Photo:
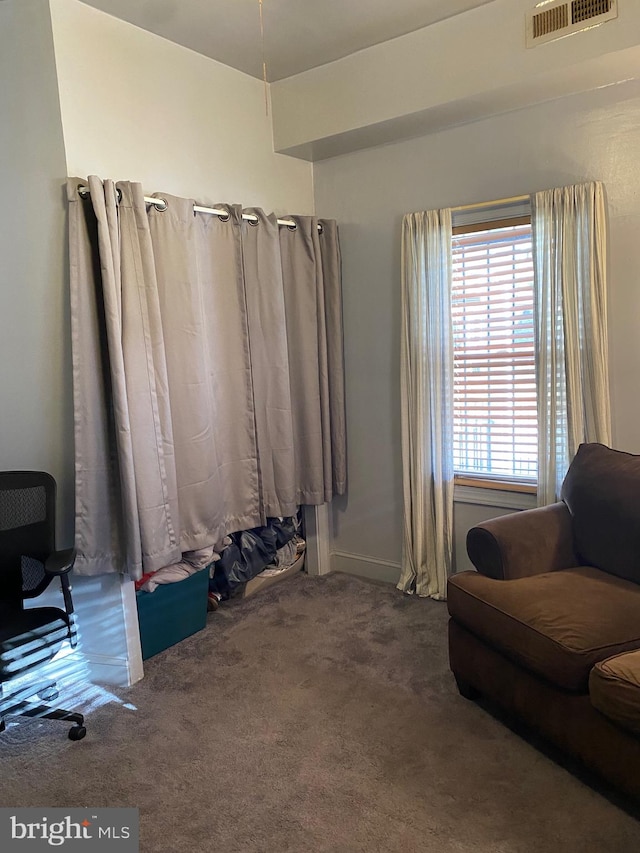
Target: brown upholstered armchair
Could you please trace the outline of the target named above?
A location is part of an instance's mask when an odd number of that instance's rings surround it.
[[[448,586],[450,665],[462,695],[472,699],[481,694],[574,756],[606,780],[640,800],[640,457],[595,444],[581,445],[564,481],[561,503],[509,515],[472,527],[467,536],[467,552],[478,571],[453,575]]]

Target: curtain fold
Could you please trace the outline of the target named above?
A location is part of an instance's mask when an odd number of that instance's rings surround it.
[[[88,182],[91,196],[83,201],[78,194],[79,179],[69,180],[72,328],[76,455],[76,571],[87,575],[119,570],[135,577],[179,560],[182,552],[212,545],[228,533],[264,524],[268,516],[292,516],[300,503],[322,503],[346,484],[340,271],[336,223],[327,223],[329,249],[321,247],[315,220],[301,216],[285,264],[276,217],[254,208],[255,225],[243,219],[240,206],[226,206],[228,217],[193,212],[194,201],[159,193],[167,208],[146,207],[140,184],[104,182],[93,175]]]
[[[408,214],[404,217],[402,232],[402,286],[401,397],[404,524],[402,567],[398,589],[442,600],[446,598],[446,583],[452,569],[453,514],[453,361],[451,303],[451,251],[452,237],[451,210],[445,209]]]
[[[558,500],[565,473],[581,442],[611,443],[608,361],[606,281],[606,217],[603,185],[597,181],[539,192],[532,196],[532,220],[534,251],[538,420],[538,505],[545,505]]]
[[[329,404],[330,438],[332,465],[332,493],[338,495],[345,495],[347,482],[347,461],[343,328],[341,273],[341,256],[337,223],[333,220],[320,219],[318,223],[320,230],[319,247],[324,287],[327,345],[327,366],[329,378]]]

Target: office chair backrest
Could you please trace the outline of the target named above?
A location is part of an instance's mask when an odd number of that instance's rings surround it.
[[[47,587],[51,580],[44,570],[44,561],[55,549],[55,498],[56,486],[54,478],[45,472],[27,471],[0,472],[0,601],[4,608],[22,608],[23,598],[38,595]]]

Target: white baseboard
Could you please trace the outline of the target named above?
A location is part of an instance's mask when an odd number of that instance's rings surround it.
[[[140,634],[135,587],[134,582],[122,577],[121,591],[126,641],[127,686],[130,686],[143,678],[144,674]]]
[[[311,576],[318,576],[327,574],[331,571],[330,550],[330,527],[329,508],[328,504],[317,506],[304,506],[304,512],[306,547],[306,557],[305,566],[307,574]]]
[[[395,585],[399,582],[401,570],[401,564],[376,558],[370,556],[338,551],[332,551],[331,556],[331,570],[350,574]]]
[[[132,682],[130,675],[129,663],[127,659],[96,654],[84,654],[83,656],[89,671],[89,678],[92,683],[101,684],[106,684],[125,687],[130,686]]]

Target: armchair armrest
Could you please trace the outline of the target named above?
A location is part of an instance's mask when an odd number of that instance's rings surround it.
[[[45,560],[45,572],[50,575],[60,576],[69,572],[73,567],[76,554],[75,549],[66,549],[66,550],[54,552]]]
[[[480,573],[496,579],[515,579],[581,565],[574,551],[571,515],[565,503],[560,502],[548,506],[514,513],[484,522],[470,529],[467,535],[467,553]]]

